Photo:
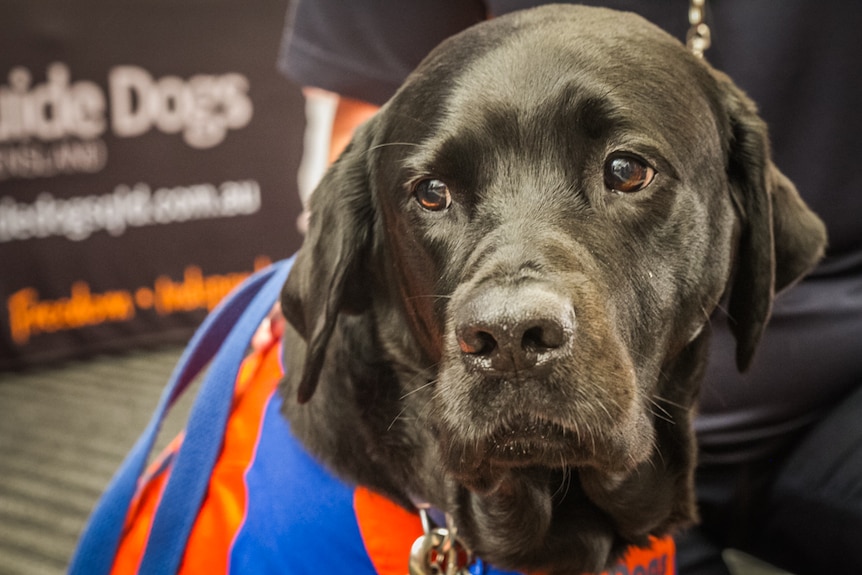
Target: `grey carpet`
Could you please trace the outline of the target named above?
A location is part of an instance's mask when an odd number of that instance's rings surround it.
[[[182,350],[173,348],[135,352],[118,356],[107,356],[19,373],[0,373],[0,575],[50,575],[64,573],[78,537],[96,500],[146,424]],[[177,406],[159,438],[161,446],[182,427],[189,402],[187,398]]]

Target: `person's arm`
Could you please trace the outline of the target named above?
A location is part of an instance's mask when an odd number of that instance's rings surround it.
[[[329,145],[329,162],[333,163],[350,141],[356,128],[367,120],[377,112],[380,106],[359,100],[338,95],[338,100],[332,127]]]

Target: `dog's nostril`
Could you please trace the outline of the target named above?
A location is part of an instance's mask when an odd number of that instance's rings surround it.
[[[473,355],[486,355],[491,353],[497,346],[497,342],[493,335],[489,332],[474,328],[467,328],[461,330],[458,336],[459,346],[463,353]]]
[[[566,332],[560,324],[554,322],[550,322],[546,325],[539,325],[531,327],[525,330],[521,342],[522,348],[527,351],[540,352],[558,348],[564,345],[566,338]]]
[[[568,300],[541,285],[496,286],[480,292],[465,305],[454,310],[456,314],[455,335],[462,360],[469,370],[493,376],[509,373],[530,373],[534,375],[562,361],[574,348],[576,321],[574,308]]]
[[[571,326],[563,321],[558,321],[552,318],[536,318],[522,322],[499,318],[495,322],[466,323],[456,332],[458,343],[464,359],[472,369],[496,373],[528,370],[555,358],[559,350],[565,349],[572,336]]]

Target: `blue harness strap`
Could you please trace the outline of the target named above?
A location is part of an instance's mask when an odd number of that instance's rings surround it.
[[[211,471],[218,455],[233,396],[233,389],[240,366],[252,336],[277,299],[293,262],[292,258],[278,262],[251,276],[207,317],[190,342],[176,367],[149,423],[95,507],[85,528],[69,568],[70,575],[98,575],[110,573],[122,533],[126,516],[164,417],[174,403],[212,358],[212,364],[203,381],[188,421],[185,446],[179,453],[152,526],[149,543],[141,564],[141,573],[175,573],[179,565],[195,518],[206,491]]]

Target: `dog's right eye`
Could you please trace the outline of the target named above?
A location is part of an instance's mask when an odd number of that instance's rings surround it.
[[[619,193],[631,193],[639,191],[648,186],[655,176],[655,170],[643,160],[635,155],[624,153],[616,153],[607,158],[604,168],[604,176],[605,184],[609,190]]]
[[[452,199],[448,186],[440,180],[436,179],[425,179],[418,182],[414,187],[413,194],[418,203],[425,209],[429,211],[441,211],[446,209],[451,205]]]

